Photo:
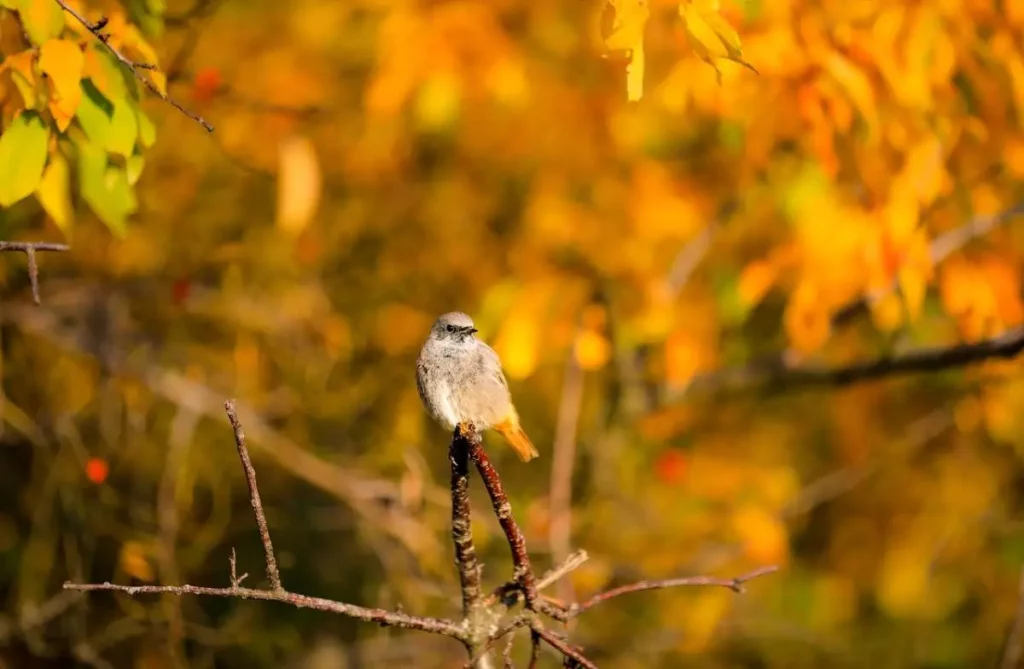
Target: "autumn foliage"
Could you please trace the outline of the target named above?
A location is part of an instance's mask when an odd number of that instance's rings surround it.
[[[542,455],[527,466],[495,444],[491,449],[539,570],[557,561],[565,543],[591,553],[570,584],[583,596],[627,580],[783,566],[745,595],[698,589],[635,596],[578,623],[572,637],[603,667],[993,666],[1012,660],[1024,550],[1024,382],[1015,356],[850,384],[827,373],[851,364],[1015,336],[1024,325],[1020,270],[1024,259],[1024,2],[948,0],[926,3],[777,0],[439,1],[254,3],[238,0],[92,2],[45,0],[0,0],[0,239],[67,241],[72,252],[39,258],[42,306],[32,306],[24,258],[0,254],[0,466],[0,662],[25,667],[45,656],[117,666],[338,666],[346,656],[370,666],[458,666],[464,659],[441,639],[392,633],[257,603],[57,599],[63,580],[172,583],[222,581],[231,547],[255,580],[261,555],[220,406],[236,395],[249,433],[283,576],[298,590],[368,604],[444,613],[458,607],[448,530],[446,438],[419,407],[412,362],[435,315],[464,309],[502,358],[523,423]],[[476,544],[487,566],[508,559],[496,523],[477,515]],[[570,536],[559,530],[558,486],[572,498]],[[787,383],[787,373],[822,370],[813,390]],[[571,481],[553,464],[571,456]]]

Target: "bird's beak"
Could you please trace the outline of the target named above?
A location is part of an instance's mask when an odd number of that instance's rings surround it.
[[[468,329],[468,331],[470,334],[474,334],[478,332],[478,331],[476,328],[472,327]]]

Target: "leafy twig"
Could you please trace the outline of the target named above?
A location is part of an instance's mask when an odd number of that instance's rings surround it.
[[[31,288],[34,302],[37,306],[41,304],[38,277],[38,267],[35,252],[40,251],[65,252],[69,251],[69,246],[65,244],[38,242],[18,242],[0,241],[0,252],[11,251],[18,251],[26,253]]]
[[[155,70],[157,65],[150,63],[142,63],[131,60],[110,44],[109,40],[110,36],[102,31],[107,23],[107,18],[102,18],[96,23],[92,23],[82,15],[66,4],[65,0],[55,0],[61,8],[75,19],[89,32],[98,39],[119,62],[130,70],[134,77],[155,95],[189,118],[198,123],[209,132],[214,132],[214,127],[201,116],[190,111],[158,88],[154,82],[143,75],[142,70]]]

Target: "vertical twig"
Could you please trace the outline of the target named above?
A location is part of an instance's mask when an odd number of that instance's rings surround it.
[[[531,630],[530,636],[531,642],[531,650],[528,669],[536,669],[539,660],[540,638],[534,630]]]
[[[449,457],[451,465],[452,523],[452,535],[455,551],[456,563],[459,574],[464,615],[468,618],[481,602],[481,571],[472,537],[469,498],[469,446],[468,441],[457,428],[450,444]]]
[[[238,452],[245,474],[250,494],[251,503],[263,545],[266,565],[266,575],[272,591],[279,592],[283,591],[279,572],[256,481],[256,476],[245,443],[245,436],[241,425],[237,417],[234,400],[229,400],[224,403],[226,412],[233,429]]]
[[[525,539],[512,514],[512,509],[499,477],[483,448],[479,434],[474,428],[469,431],[469,453],[479,472],[490,497],[496,515],[509,544],[512,555],[514,570],[514,577],[522,589],[526,607],[533,609],[537,600],[536,581],[526,547]]]
[[[38,242],[16,242],[0,241],[0,252],[9,251],[18,251],[26,254],[27,262],[33,301],[37,305],[41,305],[38,275],[38,267],[36,255],[36,251],[48,251],[65,252],[70,249],[66,244]]]
[[[1024,568],[1022,568],[1019,581],[1018,594],[1018,602],[1016,611],[1006,643],[1003,657],[1000,665],[1001,669],[1013,669],[1019,666],[1024,646]]]
[[[550,488],[550,508],[549,543],[553,561],[557,564],[566,560],[571,549],[572,483],[576,451],[576,434],[582,399],[583,373],[575,357],[575,352],[571,351],[566,364],[556,426]],[[564,601],[571,601],[573,597],[571,580],[565,579],[558,582],[558,597]]]

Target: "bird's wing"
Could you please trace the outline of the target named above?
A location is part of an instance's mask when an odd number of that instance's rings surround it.
[[[507,392],[508,390],[508,385],[504,374],[499,356],[489,345],[481,341],[480,352],[481,360],[492,372],[499,385]]]

